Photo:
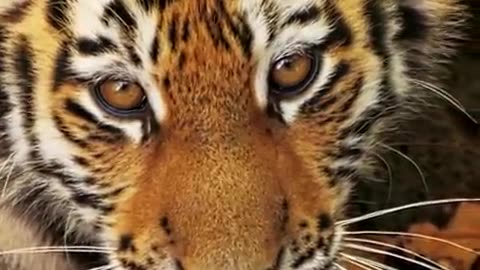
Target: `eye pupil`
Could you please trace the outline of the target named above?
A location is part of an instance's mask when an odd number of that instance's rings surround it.
[[[136,83],[126,81],[112,80],[108,80],[101,83],[97,88],[97,96],[99,97],[102,104],[107,110],[112,111],[123,113],[128,113],[134,111],[142,110],[145,99],[145,94],[141,86]]]

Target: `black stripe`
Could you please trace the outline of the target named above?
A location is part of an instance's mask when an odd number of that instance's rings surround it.
[[[330,108],[333,105],[338,102],[338,100],[337,96],[331,95],[326,95],[328,96],[321,95],[322,97],[315,104],[315,101],[310,101],[311,105],[306,103],[302,105],[300,113],[307,115],[310,115],[315,114],[320,112],[324,112]],[[318,123],[324,124],[325,122],[327,119],[322,118],[322,120],[326,120]],[[333,118],[333,117],[329,117],[328,119],[334,119]]]
[[[174,51],[176,50],[177,36],[177,24],[178,16],[176,15],[174,15],[168,27],[168,37],[170,44],[171,50]]]
[[[226,9],[225,4],[223,0],[217,0],[217,5],[219,12],[226,22],[226,27],[230,30],[233,35],[240,43],[243,51],[246,56],[250,57],[252,49],[253,35],[244,17],[242,16],[237,16],[229,14]],[[238,22],[234,22],[234,18],[236,21]]]
[[[70,79],[75,77],[73,72],[71,69],[71,55],[68,42],[64,42],[59,48],[56,56],[55,63],[55,68],[53,76],[53,83],[52,90],[54,91],[58,90],[61,85]]]
[[[83,207],[90,207],[94,209],[102,209],[102,201],[101,197],[95,194],[88,193],[77,190],[73,192],[72,198],[75,203]]]
[[[390,115],[394,109],[394,105],[398,103],[397,97],[389,90],[390,84],[387,76],[384,76],[379,91],[378,104],[362,113],[358,120],[349,127],[345,128],[341,133],[339,138],[342,139],[346,138],[352,135],[361,135],[367,133],[376,122],[381,118]]]
[[[88,136],[87,140],[89,141],[96,142],[100,142],[108,144],[116,144],[122,141],[124,137],[115,136],[100,134],[92,134]]]
[[[98,119],[91,113],[87,111],[84,107],[74,101],[70,99],[67,99],[65,103],[65,109],[74,115],[85,120],[86,121],[94,125],[98,125],[99,123]]]
[[[8,38],[8,34],[5,28],[0,26],[0,157],[6,156],[10,153],[11,147],[11,143],[6,132],[8,128],[7,123],[3,118],[12,110],[12,105],[9,100],[9,96],[7,92],[6,86],[4,85],[2,77],[5,71],[5,61],[7,56],[5,50],[5,44]]]
[[[103,204],[100,196],[83,191],[78,189],[77,185],[83,181],[81,179],[77,179],[66,173],[64,173],[65,167],[59,163],[51,160],[46,163],[45,161],[38,171],[46,176],[55,178],[60,180],[63,186],[64,186],[72,192],[72,200],[81,206],[85,207],[89,207],[100,210],[104,211],[107,206]]]
[[[325,167],[324,169],[323,167],[323,172],[329,177],[329,181],[328,183],[330,187],[333,187],[338,185],[342,180],[349,179],[353,178],[358,175],[358,171],[359,170],[354,167],[350,167],[346,166],[345,167],[341,167],[334,169]]]
[[[136,0],[137,4],[141,6],[144,10],[148,12],[152,10],[158,6],[158,0]]]
[[[216,47],[220,47],[220,46],[229,51],[230,47],[231,47],[224,34],[220,14],[216,10],[212,10],[210,15],[206,20],[207,28],[207,32],[208,32]]]
[[[124,139],[125,135],[121,129],[115,127],[104,123],[100,123],[98,119],[91,113],[86,110],[83,106],[68,98],[65,103],[65,109],[74,115],[92,124],[101,132],[109,133],[108,135],[100,134],[93,134],[88,137],[91,139],[97,139],[110,142],[119,140]]]
[[[266,46],[270,46],[273,40],[279,31],[280,29],[278,23],[279,25],[281,11],[275,1],[262,1],[261,4],[261,8],[266,21],[268,25],[267,24],[269,34],[268,39],[268,45]]]
[[[0,133],[4,132],[6,127],[5,127],[1,118],[2,118],[11,111],[12,107],[8,99],[9,97],[2,81],[2,76],[5,71],[6,51],[5,44],[7,40],[7,33],[6,28],[0,27]]]
[[[303,9],[291,15],[286,19],[285,23],[282,24],[282,27],[293,24],[306,24],[314,21],[319,19],[320,11],[320,9],[316,6],[314,5],[306,9]]]
[[[354,93],[338,108],[338,112],[348,112],[352,106],[354,102],[358,99],[358,97],[360,94],[362,87],[364,83],[364,79],[365,78],[361,77],[357,79],[356,79],[352,87],[351,87],[346,91],[349,93]]]
[[[343,159],[347,158],[358,159],[364,154],[364,150],[360,148],[356,147],[347,147],[343,145],[341,146],[340,146],[336,154],[333,155],[335,159]]]
[[[156,34],[152,43],[150,51],[150,56],[153,63],[157,63],[159,54],[160,47],[159,42],[159,36]]]
[[[62,185],[63,185],[68,188],[72,185],[76,184],[75,183],[75,180],[71,178],[71,176],[66,173],[65,172],[66,167],[57,162],[52,160],[47,161],[43,160],[37,160],[37,165],[36,171],[44,176],[49,177],[55,178],[61,181]]]
[[[190,22],[188,18],[186,18],[184,22],[182,30],[182,34],[181,38],[183,42],[187,42],[190,36]]]
[[[100,131],[108,133],[111,137],[112,136],[117,140],[123,139],[125,136],[124,132],[120,129],[111,125],[110,125],[102,123],[97,125],[100,130]]]
[[[16,23],[22,21],[29,11],[33,1],[24,1],[14,5],[13,7],[8,9],[1,14],[0,13],[0,18],[3,22]]]
[[[18,46],[13,54],[14,69],[16,77],[17,84],[19,88],[21,104],[20,106],[23,119],[22,127],[23,127],[28,142],[30,147],[30,158],[36,161],[41,160],[41,155],[37,147],[39,142],[34,130],[35,120],[35,104],[34,87],[37,81],[37,72],[34,63],[34,53],[29,39],[25,36],[20,36],[18,42]]]
[[[45,183],[32,181],[30,185],[21,187],[16,193],[22,196],[15,197],[17,200],[15,204],[12,204],[15,209],[15,212],[27,214],[34,220],[43,221],[45,222],[39,222],[40,230],[46,233],[46,237],[52,240],[54,245],[62,245],[66,244],[70,246],[97,246],[101,244],[88,237],[80,237],[73,231],[66,231],[69,212],[67,207],[64,208],[54,207],[59,204],[59,198],[51,195],[52,193]],[[108,259],[105,255],[94,253],[75,254],[73,253],[68,256],[81,269],[89,269],[93,267],[97,267],[108,264]],[[24,172],[19,173],[24,174]]]
[[[168,6],[174,2],[174,0],[158,0],[159,2],[159,7],[162,11],[163,10],[168,7]]]
[[[109,18],[115,20],[126,33],[130,32],[133,29],[137,29],[138,25],[136,19],[132,15],[124,4],[122,0],[115,0],[108,5],[105,11],[104,17],[104,21],[108,21]]]
[[[93,56],[108,52],[113,52],[118,50],[118,49],[117,45],[113,43],[113,41],[108,38],[104,36],[100,36],[96,39],[84,38],[79,38],[76,43],[77,50],[82,54],[87,55],[91,55]]]
[[[33,50],[30,42],[28,38],[24,36],[21,36],[18,43],[18,46],[14,53],[15,73],[20,92],[22,113],[24,118],[23,123],[23,128],[30,134],[34,125],[34,111],[35,109],[33,104],[34,98],[33,94],[37,79],[37,73],[33,63],[34,57]]]
[[[303,253],[291,263],[291,267],[295,269],[299,268],[300,267],[304,264],[313,259],[315,254],[315,248],[309,248],[306,250],[307,251]]]
[[[345,19],[338,9],[336,5],[331,0],[327,0],[325,3],[326,14],[328,14],[329,20],[333,25],[333,31],[330,32],[324,42],[323,47],[326,49],[332,46],[347,46],[351,45],[353,39],[351,30],[348,25],[345,21]]]
[[[134,46],[128,45],[126,44],[124,45],[128,53],[129,58],[132,63],[136,66],[141,66],[142,62],[141,58],[140,57],[136,51]]]
[[[182,70],[185,64],[186,60],[186,56],[184,52],[181,52],[178,57],[178,63],[177,65],[179,70]]]
[[[372,48],[377,55],[387,62],[384,63],[388,66],[389,64],[388,62],[390,54],[386,42],[387,37],[386,30],[387,24],[387,20],[383,10],[378,1],[372,0],[366,0],[365,3],[364,11],[366,19],[368,20],[370,41]]]
[[[222,47],[229,51],[231,46],[228,41],[223,30],[224,27],[223,22],[227,22],[230,17],[230,15],[226,12],[223,0],[218,0],[214,3],[216,4],[215,8],[207,9],[202,17],[203,21],[207,26],[207,31],[214,43],[215,47]],[[228,28],[228,23],[226,23],[226,24]]]
[[[48,0],[47,5],[46,11],[47,21],[52,27],[59,31],[63,31],[66,30],[65,25],[68,21],[70,9],[71,1],[69,0],[65,0],[61,1],[57,0]]]
[[[301,106],[300,111],[303,113],[316,113],[328,109],[328,105],[333,105],[337,98],[330,98],[330,102],[322,103],[322,99],[330,93],[336,86],[341,80],[343,78],[350,72],[351,67],[349,63],[345,62],[340,62],[335,68],[335,70],[332,75],[330,80],[318,91],[316,93],[313,97]]]
[[[239,40],[244,53],[246,56],[250,57],[252,53],[253,39],[253,35],[252,31],[249,26],[246,22],[246,19],[243,17],[239,17],[239,22],[236,28],[231,28],[236,30],[234,33],[238,40]]]
[[[86,158],[78,156],[73,156],[73,161],[80,166],[85,167],[89,167],[90,165],[90,163]]]
[[[425,39],[426,35],[428,35],[429,29],[427,19],[424,15],[417,10],[413,8],[402,5],[400,5],[398,11],[400,19],[401,27],[400,32],[395,35],[395,39],[402,40],[420,40]]]
[[[65,138],[71,142],[82,148],[84,148],[88,147],[88,143],[85,141],[75,136],[65,124],[61,118],[57,115],[54,115],[53,119],[56,127],[59,132],[62,133]]]

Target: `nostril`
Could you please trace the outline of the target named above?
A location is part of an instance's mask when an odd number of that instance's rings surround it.
[[[279,252],[276,258],[275,264],[270,268],[266,269],[269,270],[276,270],[280,269],[280,267],[283,263],[284,258],[285,254],[285,249],[286,248],[282,247]]]

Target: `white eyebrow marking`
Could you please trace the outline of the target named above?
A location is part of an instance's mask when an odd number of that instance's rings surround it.
[[[262,1],[256,0],[242,0],[241,7],[247,16],[247,21],[253,32],[253,54],[257,61],[257,72],[254,85],[256,98],[258,105],[261,109],[265,109],[268,105],[268,75],[271,65],[274,61],[287,54],[296,51],[300,51],[305,48],[305,44],[321,44],[327,37],[333,28],[326,17],[320,15],[317,19],[305,24],[300,25],[295,23],[283,26],[276,34],[274,40],[269,40],[270,36],[270,22],[262,9]],[[284,101],[280,102],[280,107],[283,113],[283,118],[288,122],[294,121],[302,105],[316,94],[328,80],[334,66],[333,60],[325,57],[322,69],[320,70],[316,80],[311,86],[309,90],[294,100]],[[319,1],[311,0],[298,0],[294,1],[276,0],[271,0],[278,10],[280,19],[277,23],[281,26],[285,19],[296,13],[304,11],[319,3]]]

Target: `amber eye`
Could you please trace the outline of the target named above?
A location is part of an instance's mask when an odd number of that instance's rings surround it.
[[[143,110],[145,106],[146,97],[143,88],[136,83],[118,80],[106,80],[96,87],[96,94],[102,106],[111,113],[120,114],[126,114],[137,113]]]
[[[319,66],[318,54],[298,53],[283,58],[275,62],[272,67],[269,76],[269,82],[271,90],[274,94],[280,95],[284,97],[288,97],[292,95],[298,94],[307,88],[313,81],[317,73]]]

